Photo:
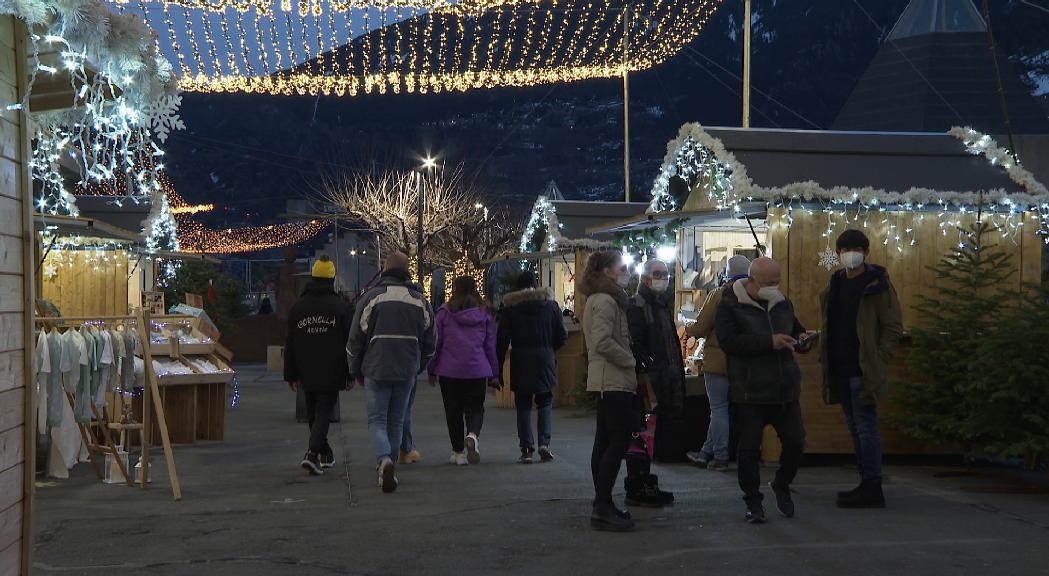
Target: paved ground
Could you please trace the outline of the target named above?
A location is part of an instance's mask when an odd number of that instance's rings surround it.
[[[591,532],[587,523],[592,494],[588,466],[593,418],[566,410],[556,412],[554,448],[560,457],[554,464],[518,466],[513,412],[490,409],[482,441],[483,463],[476,467],[456,468],[446,464],[449,451],[438,391],[421,387],[416,412],[416,438],[426,460],[398,471],[402,486],[394,495],[383,495],[376,486],[360,390],[342,396],[343,423],[332,426],[332,441],[341,464],[322,478],[308,478],[298,466],[305,440],[305,426],[293,423],[293,395],[277,379],[255,367],[242,367],[239,404],[229,412],[226,443],[175,449],[185,500],[172,502],[162,467],[156,467],[156,484],[148,491],[97,483],[89,466],[78,466],[71,480],[37,488],[34,565],[38,574],[408,575],[521,574],[581,576],[591,574],[875,574],[1049,574],[1049,496],[971,493],[958,487],[992,480],[934,478],[932,468],[889,466],[888,510],[844,512],[833,507],[834,493],[855,484],[854,472],[840,465],[803,467],[795,486],[798,517],[790,521],[774,515],[766,526],[746,526],[734,476],[683,466],[658,466],[664,487],[676,491],[679,503],[664,511],[634,510],[640,530],[628,535]]]

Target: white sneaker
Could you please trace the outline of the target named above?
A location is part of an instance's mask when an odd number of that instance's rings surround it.
[[[393,463],[390,459],[386,458],[378,465],[378,485],[384,493],[392,493],[398,488],[398,482],[395,473],[395,467]]]
[[[469,433],[466,438],[465,443],[467,455],[466,454],[467,461],[471,464],[477,464],[480,462],[479,441],[476,435],[472,433]]]
[[[453,452],[449,460],[450,464],[458,466],[466,466],[468,463],[466,454],[463,452]]]

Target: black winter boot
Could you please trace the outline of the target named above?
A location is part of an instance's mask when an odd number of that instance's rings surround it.
[[[655,481],[650,482],[646,480],[648,477],[637,476],[629,477],[624,478],[624,486],[626,493],[626,501],[627,505],[654,508],[662,507],[673,502],[673,494],[669,495],[669,500],[666,496],[667,493],[661,492],[658,488]]]
[[[884,508],[886,504],[882,488],[882,484],[881,480],[863,480],[860,486],[856,492],[850,496],[838,497],[837,506],[841,508]]]
[[[645,483],[648,488],[656,493],[661,497],[662,497],[667,504],[672,504],[675,498],[673,493],[668,491],[662,491],[658,485],[658,475],[650,474],[645,478]]]

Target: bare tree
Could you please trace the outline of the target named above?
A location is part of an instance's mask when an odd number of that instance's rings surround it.
[[[420,190],[424,195],[423,236],[426,250],[424,258],[429,268],[451,265],[457,257],[448,253],[448,236],[456,227],[477,217],[475,208],[479,197],[476,190],[467,185],[461,165],[449,170],[439,170],[427,177],[423,173],[373,168],[355,172],[343,171],[324,174],[317,192],[322,200],[341,208],[346,216],[356,219],[378,232],[384,251],[399,250],[411,256],[417,255],[418,197]]]
[[[503,207],[492,210],[481,203],[475,203],[473,216],[455,225],[440,239],[443,243],[442,251],[453,255],[457,259],[464,254],[473,268],[482,268],[485,261],[496,258],[512,251],[519,241],[522,227],[507,208]]]

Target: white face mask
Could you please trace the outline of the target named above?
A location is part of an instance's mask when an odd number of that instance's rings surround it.
[[[766,286],[768,287],[763,287],[758,290],[758,298],[767,302],[777,301],[785,298],[784,297],[778,286]]]
[[[653,279],[651,283],[651,290],[657,294],[661,294],[666,291],[669,285],[669,279]]]
[[[864,264],[865,257],[863,252],[850,251],[841,253],[840,257],[843,264],[846,268],[851,270],[858,268]]]
[[[617,282],[621,288],[625,288],[629,285],[631,276],[628,272],[626,273],[622,273],[617,276]]]

